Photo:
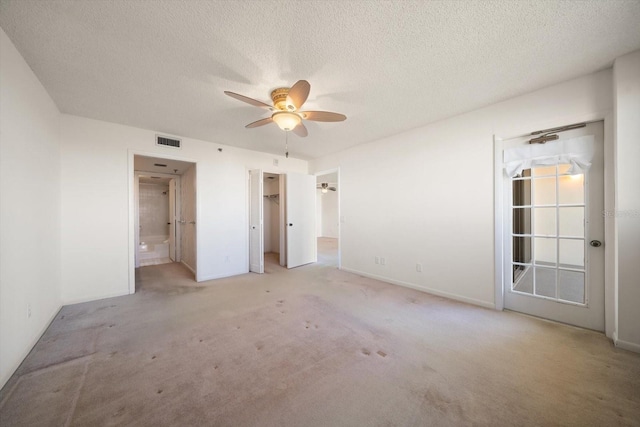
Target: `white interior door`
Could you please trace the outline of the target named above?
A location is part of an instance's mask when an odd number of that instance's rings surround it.
[[[169,221],[170,225],[169,230],[169,256],[172,261],[176,263],[176,180],[172,178],[169,182]]]
[[[583,175],[567,175],[569,164],[563,164],[525,169],[520,176],[510,179],[504,178],[504,198],[505,274],[504,306],[509,309],[565,323],[600,331],[604,331],[604,248],[599,244],[604,239],[604,219],[602,214],[604,207],[603,122],[596,122],[582,128],[560,133],[560,140],[593,134],[595,141],[595,152],[591,168]],[[505,142],[505,149],[525,144],[530,137]]]
[[[264,273],[264,245],[263,202],[263,174],[262,170],[251,170],[249,179],[250,205],[250,217],[249,221],[250,225],[250,271],[261,274]]]
[[[316,216],[316,176],[293,173],[286,173],[286,238],[287,268],[292,268],[317,261]]]

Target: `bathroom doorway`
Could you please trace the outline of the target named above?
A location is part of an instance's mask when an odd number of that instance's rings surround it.
[[[133,160],[133,211],[134,263],[135,268],[172,263],[181,263],[196,277],[197,266],[196,237],[196,164],[191,162],[162,158],[134,155]]]
[[[176,222],[179,221],[181,208],[180,176],[169,176],[165,174],[136,172],[137,191],[137,217],[138,223],[137,228],[138,234],[137,239],[136,268],[152,265],[166,264],[172,262],[181,262],[181,247],[175,243],[180,242],[180,227],[176,227]]]

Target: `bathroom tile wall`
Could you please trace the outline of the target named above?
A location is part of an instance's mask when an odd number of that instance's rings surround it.
[[[144,241],[145,237],[154,236],[168,236],[169,232],[169,197],[168,193],[169,189],[169,185],[164,185],[141,183],[139,193],[140,235],[141,241]]]

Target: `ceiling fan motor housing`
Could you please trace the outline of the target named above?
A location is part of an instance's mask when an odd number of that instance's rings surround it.
[[[295,108],[293,105],[287,106],[287,98],[290,88],[276,88],[271,93],[271,97],[274,106],[277,110],[284,111],[294,110]]]

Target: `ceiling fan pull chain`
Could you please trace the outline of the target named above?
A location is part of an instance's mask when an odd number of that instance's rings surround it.
[[[287,131],[285,131],[285,155],[287,159],[288,157],[288,136],[289,132]]]

